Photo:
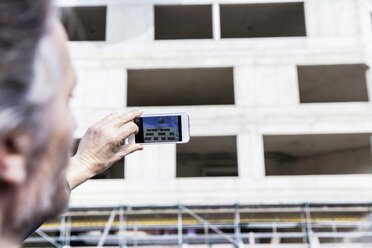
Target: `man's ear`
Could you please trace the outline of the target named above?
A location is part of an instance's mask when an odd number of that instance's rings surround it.
[[[11,142],[6,142],[0,141],[0,181],[7,184],[14,185],[20,185],[25,181],[26,177],[26,160],[25,155],[13,148]]]

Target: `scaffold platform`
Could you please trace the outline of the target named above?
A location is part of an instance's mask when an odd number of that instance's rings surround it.
[[[216,205],[189,205],[123,206],[72,207],[57,221],[45,223],[32,235],[24,241],[24,247],[94,247],[120,247],[137,246],[154,248],[159,247],[236,247],[279,248],[283,247],[294,248],[372,247],[372,203],[353,203],[335,204],[304,203],[300,204],[244,204]]]

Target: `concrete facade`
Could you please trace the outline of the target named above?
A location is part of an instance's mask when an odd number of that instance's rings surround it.
[[[125,179],[91,180],[80,186],[71,195],[71,206],[127,204],[170,204],[183,203],[187,204],[289,202],[351,202],[372,201],[372,174],[299,176],[266,176],[263,135],[319,134],[372,133],[372,104],[367,102],[321,103],[300,104],[297,65],[354,64],[372,65],[372,42],[371,3],[365,0],[304,0],[307,37],[221,39],[219,35],[219,4],[293,2],[298,1],[258,0],[213,1],[209,0],[124,0],[58,0],[58,6],[88,6],[107,5],[106,42],[69,42],[69,50],[78,75],[78,84],[71,104],[79,125],[74,137],[80,138],[88,127],[111,112],[134,109],[126,106],[127,98],[127,69],[209,68],[214,67],[232,67],[234,76],[235,105],[225,105],[139,107],[147,113],[188,112],[191,119],[191,136],[237,136],[238,177],[198,178],[176,178],[176,145],[146,146],[144,151],[129,155],[125,161]],[[189,40],[154,40],[154,5],[162,4],[211,4],[213,11],[213,39]],[[372,97],[372,81],[371,70],[366,71],[368,95]]]

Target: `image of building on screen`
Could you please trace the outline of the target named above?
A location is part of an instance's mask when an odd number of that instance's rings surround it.
[[[179,141],[179,125],[178,116],[166,116],[162,117],[147,117],[143,118],[144,140],[145,143],[160,142],[170,142]]]

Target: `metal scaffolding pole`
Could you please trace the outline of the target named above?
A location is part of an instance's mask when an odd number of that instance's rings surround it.
[[[70,214],[67,218],[67,222],[66,229],[67,227],[66,231],[65,244],[67,247],[70,247],[71,230],[71,217]]]
[[[236,247],[238,247],[239,246],[237,242],[232,238],[228,235],[221,231],[221,230],[198,215],[191,210],[185,207],[182,207],[182,209],[200,222],[206,224],[214,231],[220,236],[227,240],[228,241]]]
[[[115,217],[116,213],[116,209],[113,209],[110,216],[106,226],[102,235],[100,238],[99,242],[98,243],[97,247],[101,247],[103,246],[108,235]]]
[[[59,229],[60,233],[60,237],[59,238],[62,245],[65,245],[65,228],[66,216],[64,215],[65,216],[61,217],[60,223],[60,227]]]
[[[236,243],[240,245],[238,246],[242,246],[243,245],[243,241],[241,236],[240,219],[240,215],[239,206],[240,205],[236,204],[234,210],[234,223],[235,229],[234,227],[235,239]]]
[[[137,245],[138,241],[137,242],[138,233],[138,221],[135,221],[134,225],[134,229],[132,230],[134,230],[134,234],[135,238],[133,242],[133,246],[136,247],[137,247],[138,243]]]
[[[183,239],[182,226],[182,207],[180,204],[178,207],[178,247],[181,248],[182,248]]]
[[[305,206],[305,211],[307,227],[307,234],[309,245],[310,248],[313,248],[313,235],[311,219],[310,206],[311,205],[307,204]]]
[[[119,247],[122,248],[126,248],[127,244],[126,243],[126,218],[124,208],[122,205],[119,210]]]
[[[39,235],[44,239],[53,245],[57,248],[61,248],[62,246],[52,238],[50,237],[42,231],[39,229],[38,228],[35,232]]]
[[[307,230],[306,226],[306,222],[304,214],[304,212],[301,212],[301,229],[302,233],[307,233],[306,228]],[[302,241],[305,245],[307,242],[307,240],[305,234],[302,238]]]
[[[333,224],[332,222],[332,231],[333,233],[337,233],[337,227],[334,222]],[[334,236],[333,240],[336,244],[337,241],[337,238],[335,237]]]
[[[204,225],[204,231],[205,239],[205,243],[208,248],[209,245],[209,229],[207,224],[205,222]]]

